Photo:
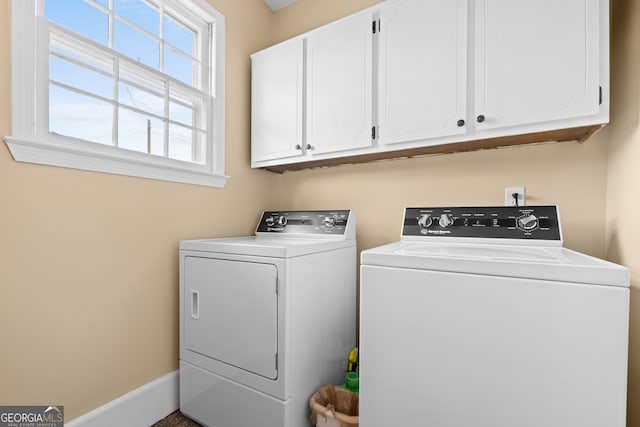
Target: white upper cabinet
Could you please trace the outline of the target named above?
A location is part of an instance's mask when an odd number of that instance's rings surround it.
[[[600,63],[599,0],[475,0],[475,63],[474,72],[476,129],[481,130],[544,122],[597,114],[599,110],[601,77],[599,71]]]
[[[368,147],[372,145],[372,28],[372,15],[368,13],[360,13],[309,33],[306,40],[307,48],[306,80],[307,84],[306,121],[306,147],[312,155]]]
[[[365,10],[253,55],[252,166],[268,168],[275,171],[429,154],[483,149],[536,142],[586,140],[609,120],[609,0],[387,0]]]
[[[252,55],[252,137],[252,161],[262,161],[300,156],[303,152],[303,134],[304,58],[303,39],[293,39]]]
[[[378,45],[378,80],[379,144],[390,144],[466,133],[465,122],[467,99],[467,0],[405,0],[383,3],[380,9],[380,23]]]

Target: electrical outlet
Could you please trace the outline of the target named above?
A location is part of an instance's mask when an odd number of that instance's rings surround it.
[[[525,206],[525,187],[505,187],[505,206]]]

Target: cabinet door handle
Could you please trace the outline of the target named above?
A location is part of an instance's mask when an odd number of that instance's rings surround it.
[[[301,150],[301,148],[302,148],[300,144],[296,144],[295,149],[297,150]]]
[[[309,144],[306,144],[305,148],[307,149],[305,150],[309,150],[313,147]]]
[[[478,115],[477,118],[477,122],[480,123],[484,122],[485,120],[485,116],[483,115]]]
[[[459,127],[463,127],[465,125],[465,121],[462,119],[461,119],[457,121],[457,126]]]

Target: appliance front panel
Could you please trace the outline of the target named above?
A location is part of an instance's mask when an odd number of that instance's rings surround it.
[[[264,393],[258,393],[250,388],[186,362],[180,361],[180,411],[202,425],[214,427],[237,427],[260,426],[301,427],[291,422],[292,400],[281,400]]]
[[[277,364],[278,342],[278,267],[273,264],[190,256],[184,258],[184,277],[185,283],[183,299],[184,327],[184,342],[186,349],[216,360],[233,367],[270,379],[276,379],[278,375]]]
[[[629,290],[625,288],[467,274],[401,269],[364,265],[361,270],[360,309],[360,368],[365,374],[360,379],[360,421],[368,427],[421,424],[426,426],[557,427],[623,427],[625,423]]]

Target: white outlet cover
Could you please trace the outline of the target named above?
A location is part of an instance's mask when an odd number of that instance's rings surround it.
[[[512,194],[517,193],[517,206],[525,206],[526,204],[525,189],[524,185],[519,187],[505,187],[505,206],[516,206],[516,201]]]

